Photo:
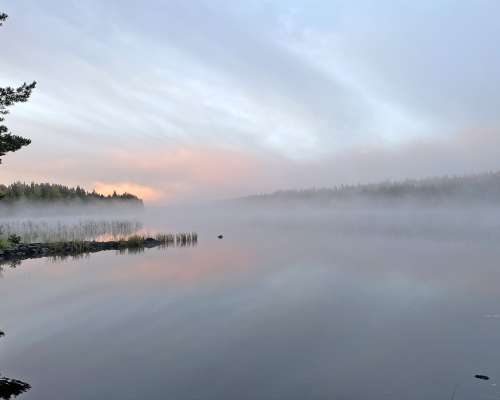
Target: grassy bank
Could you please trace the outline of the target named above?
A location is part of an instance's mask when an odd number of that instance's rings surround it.
[[[189,233],[178,233],[174,234],[159,233],[152,237],[141,235],[134,235],[120,240],[104,241],[91,241],[79,240],[61,241],[42,243],[21,243],[18,237],[13,236],[2,240],[2,244],[3,248],[0,249],[0,262],[7,262],[32,258],[67,256],[72,256],[108,250],[125,250],[136,251],[148,248],[157,247],[183,247],[196,246],[198,239],[198,235],[194,232]]]

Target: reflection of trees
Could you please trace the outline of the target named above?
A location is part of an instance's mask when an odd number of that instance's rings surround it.
[[[7,265],[11,268],[15,268],[21,264],[21,260],[0,260],[0,278],[4,277],[3,276],[2,272],[4,272],[4,270],[3,266]],[[2,336],[4,335],[0,335],[0,337]]]
[[[6,378],[0,376],[0,399],[4,400],[8,400],[12,398],[16,397],[25,392],[31,389],[31,385],[25,382],[19,380]],[[0,330],[0,338],[4,336],[4,332]]]
[[[164,249],[171,247],[196,247],[198,242],[197,233],[179,234],[176,236],[171,235],[172,239],[166,239],[162,236],[158,239],[140,237],[139,244],[129,240],[102,242],[75,241],[37,244],[38,248],[43,248],[47,250],[46,252],[39,252],[35,254],[24,253],[12,254],[9,256],[14,258],[0,258],[0,278],[3,277],[2,272],[8,267],[13,269],[21,265],[22,260],[46,257],[50,258],[54,263],[63,262],[68,259],[77,259],[90,256],[90,254],[107,250],[116,250],[120,255],[142,253],[146,249],[156,247]],[[65,247],[68,244],[69,248]],[[48,253],[49,249],[52,252]]]
[[[31,389],[31,386],[27,383],[14,379],[0,378],[0,399],[8,400],[14,397],[16,397],[25,392]]]

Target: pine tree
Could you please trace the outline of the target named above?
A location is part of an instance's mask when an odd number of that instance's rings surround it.
[[[4,116],[10,112],[7,108],[17,103],[26,102],[29,98],[33,89],[35,88],[36,82],[35,81],[29,84],[25,83],[18,87],[0,87],[0,158],[9,152],[14,152],[25,146],[30,144],[32,140],[17,135],[13,135],[6,126],[1,123],[5,120]],[[4,21],[9,17],[4,13],[0,13],[0,26],[2,26]]]

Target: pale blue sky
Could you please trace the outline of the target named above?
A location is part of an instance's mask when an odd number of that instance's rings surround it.
[[[253,1],[124,1],[0,0],[0,8],[11,16],[0,32],[1,61],[0,86],[35,79],[40,83],[30,102],[14,109],[7,121],[14,130],[34,139],[30,147],[6,157],[0,171],[1,180],[41,179],[88,186],[134,185],[153,190],[156,199],[215,198],[288,187],[327,186],[340,183],[471,172],[498,168],[500,85],[500,53],[498,49],[500,3],[496,1],[365,1]]]

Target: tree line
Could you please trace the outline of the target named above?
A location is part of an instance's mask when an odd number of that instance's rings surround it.
[[[414,201],[428,203],[436,203],[450,201],[469,201],[493,203],[500,203],[500,171],[472,175],[436,177],[415,180],[391,181],[370,184],[340,185],[327,188],[311,188],[299,190],[282,190],[267,194],[254,195],[239,199],[244,201],[255,202],[291,201],[331,203],[345,201],[367,201],[371,202],[384,201]]]
[[[88,201],[108,201],[113,200],[134,202],[142,204],[142,200],[133,194],[125,193],[119,195],[115,192],[111,195],[105,196],[94,191],[90,192],[86,191],[80,187],[72,188],[62,185],[56,184],[42,183],[38,184],[34,183],[29,184],[17,182],[10,185],[0,185],[0,201],[4,203],[22,200],[37,201],[77,200]],[[30,139],[12,133],[8,127],[4,124],[5,116],[10,113],[9,108],[18,103],[22,103],[27,102],[36,86],[37,82],[34,81],[30,83],[24,83],[19,86],[13,86],[0,87],[0,165],[2,162],[2,157],[10,152],[14,152],[31,143]],[[8,18],[7,13],[0,12],[0,28]]]
[[[0,203],[12,203],[20,201],[39,202],[48,202],[61,201],[68,202],[72,201],[95,202],[110,202],[114,201],[134,203],[143,205],[142,199],[130,193],[117,194],[116,191],[111,195],[104,195],[96,192],[95,190],[91,191],[87,191],[79,186],[75,187],[69,187],[64,185],[47,183],[29,183],[18,182],[8,185],[4,185],[0,184]]]

